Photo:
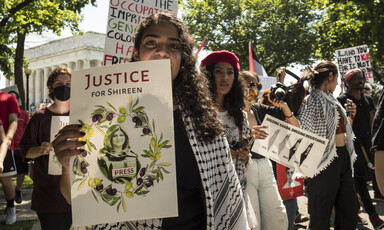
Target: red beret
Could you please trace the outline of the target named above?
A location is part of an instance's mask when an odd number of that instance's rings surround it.
[[[360,70],[362,69],[356,68],[353,69],[347,72],[345,76],[344,77],[346,83],[348,84],[348,82],[352,79],[353,75],[354,77],[355,75],[360,73],[360,76],[364,76],[362,71]]]
[[[235,54],[231,52],[224,50],[222,51],[215,51],[211,53],[202,60],[200,66],[203,67],[207,67],[216,63],[221,62],[226,62],[230,64],[239,72],[240,70],[239,60]]]

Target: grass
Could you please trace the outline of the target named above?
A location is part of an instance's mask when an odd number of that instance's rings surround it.
[[[4,223],[0,224],[0,229],[3,230],[28,230],[32,229],[33,223],[34,225],[35,220],[32,220],[28,221],[17,221],[15,224],[11,225],[5,225]]]

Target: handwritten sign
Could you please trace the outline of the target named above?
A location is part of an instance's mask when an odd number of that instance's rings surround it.
[[[253,151],[270,159],[297,171],[308,177],[313,177],[318,171],[317,169],[321,162],[322,154],[327,146],[328,140],[312,133],[296,127],[267,114],[262,123],[262,126],[267,126],[266,132],[269,134],[266,139],[260,139],[256,140],[252,148]]]
[[[53,140],[55,136],[61,128],[69,124],[69,116],[52,116],[51,123],[51,129],[50,138],[51,142]],[[49,154],[48,173],[50,175],[61,175],[62,173],[62,167],[56,156],[54,152],[53,152]]]
[[[366,45],[361,45],[363,46],[359,46],[337,50],[336,51],[336,56],[338,61],[339,69],[342,79],[344,79],[345,74],[350,70],[356,68],[360,68],[363,72],[368,82],[372,84],[374,82],[372,69],[370,61],[368,46]]]
[[[71,189],[73,225],[78,226],[156,218],[173,217],[178,216],[174,140],[173,115],[173,107],[170,60],[157,60],[120,64],[76,71],[72,75],[70,124],[79,123],[83,126],[81,130],[87,134],[79,140],[86,142],[83,154],[71,159]]]
[[[134,36],[136,32],[136,28],[142,18],[152,14],[163,12],[172,12],[177,14],[177,0],[110,0],[109,8],[109,12],[105,44],[104,59],[104,65],[110,65],[129,62],[129,60],[132,55],[134,44]]]

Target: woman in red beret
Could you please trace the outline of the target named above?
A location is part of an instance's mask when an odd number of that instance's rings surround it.
[[[246,192],[246,183],[245,170],[250,158],[250,147],[245,145],[249,142],[250,134],[250,130],[246,116],[243,110],[245,106],[244,88],[244,84],[241,78],[239,78],[239,70],[240,72],[239,60],[235,54],[231,52],[223,50],[210,53],[207,57],[202,60],[201,65],[202,69],[206,71],[206,76],[209,82],[209,88],[212,94],[213,99],[219,112],[219,116],[225,129],[225,134],[231,149],[232,159],[236,169],[242,188],[247,207],[248,221],[251,228],[255,228],[257,224],[256,217]]]

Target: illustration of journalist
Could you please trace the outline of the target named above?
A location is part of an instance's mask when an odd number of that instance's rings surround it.
[[[294,178],[294,174],[295,170],[294,169],[286,168],[286,174],[287,180],[286,184],[283,187],[283,189],[291,188],[296,187],[301,185],[300,182],[296,181]]]
[[[138,171],[140,168],[140,163],[138,159],[136,154],[130,151],[129,138],[126,132],[118,125],[111,125],[108,129],[104,137],[103,143],[104,147],[100,151],[98,157],[98,164],[100,169],[104,176],[113,182],[122,184],[132,180],[136,176]]]

